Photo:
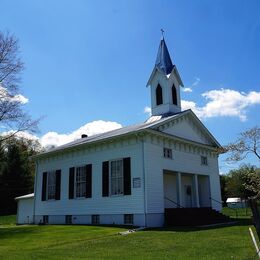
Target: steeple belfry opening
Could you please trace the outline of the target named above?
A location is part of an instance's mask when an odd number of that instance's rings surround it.
[[[160,85],[161,84],[158,84],[156,90],[156,104],[159,105],[163,104],[163,98],[162,89]]]
[[[162,36],[159,47],[153,71],[148,81],[147,86],[150,86],[151,94],[151,104],[152,116],[166,116],[175,114],[181,112],[180,92],[180,88],[183,84],[179,74],[176,65],[172,61],[165,41],[164,36]]]

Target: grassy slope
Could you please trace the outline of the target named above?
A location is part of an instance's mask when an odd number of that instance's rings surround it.
[[[9,215],[7,216],[0,216],[0,225],[12,224],[15,225],[16,221],[16,215]]]
[[[186,228],[182,229],[178,228],[158,229],[137,232],[126,236],[120,236],[116,233],[125,229],[117,227],[74,226],[16,226],[9,224],[5,216],[5,222],[0,216],[0,223],[6,222],[0,226],[0,259],[41,259],[45,258],[49,259],[108,258],[119,259],[134,258],[148,258],[161,259],[165,258],[184,259],[190,258],[197,259],[227,259],[233,257],[236,259],[254,259],[255,253],[249,234],[247,223],[235,226],[206,229]],[[15,218],[11,216],[9,223]]]

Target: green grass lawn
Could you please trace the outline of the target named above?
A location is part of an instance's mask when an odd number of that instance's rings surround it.
[[[0,225],[8,225],[6,224],[11,225],[15,225],[16,221],[16,215],[9,215],[7,216],[0,216]]]
[[[249,220],[245,220],[236,225],[227,227],[204,228],[168,228],[154,229],[136,232],[126,236],[121,236],[117,233],[126,229],[119,227],[87,226],[65,226],[60,225],[52,226],[15,226],[11,224],[11,216],[9,223],[0,216],[0,223],[5,223],[0,226],[0,259],[77,259],[81,258],[96,259],[127,259],[131,258],[146,259],[228,259],[257,259],[248,229],[249,225]]]
[[[234,209],[226,207],[223,207],[222,212],[224,214],[233,218],[237,218],[236,217],[240,219],[244,218],[249,219],[252,217],[252,212],[250,208],[249,207],[247,208],[240,208]]]

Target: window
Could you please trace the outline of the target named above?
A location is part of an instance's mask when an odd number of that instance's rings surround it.
[[[48,215],[44,215],[43,218],[43,222],[44,224],[48,224],[49,221],[47,220],[49,220]]]
[[[172,101],[174,105],[177,105],[177,93],[175,85],[173,83],[172,90]]]
[[[52,172],[48,172],[47,179],[47,200],[53,200],[55,199],[56,189],[55,191],[56,185],[56,172],[54,171],[50,171]]]
[[[77,167],[71,167],[69,170],[69,186],[68,195],[69,199],[79,198],[83,198],[83,197],[87,198],[91,198],[92,196],[92,164],[86,164],[88,165]]]
[[[124,224],[131,224],[132,226],[133,222],[133,214],[124,214]]]
[[[92,223],[93,225],[98,224],[100,224],[100,215],[92,215]]]
[[[164,150],[164,157],[167,158],[172,159],[172,149],[166,148],[164,148],[163,152]]]
[[[118,160],[104,161],[102,164],[102,196],[105,197],[119,195],[131,195],[131,158],[129,157],[125,157],[127,158],[117,159]]]
[[[85,197],[86,197],[86,167],[84,166],[82,167],[77,167],[76,170],[75,181],[76,189],[76,198]]]
[[[66,215],[65,218],[65,223],[68,224],[72,224],[72,215]]]
[[[201,156],[201,164],[204,165],[208,165],[207,158],[206,156]]]
[[[163,104],[163,100],[162,89],[159,83],[156,89],[156,104],[159,105]]]
[[[51,200],[60,200],[60,194],[61,176],[61,170],[57,170],[55,171],[43,172],[42,177],[42,201]]]
[[[110,177],[111,181],[111,195],[119,195],[123,194],[123,160],[114,160],[116,161],[111,161],[110,165],[111,169],[111,173]]]

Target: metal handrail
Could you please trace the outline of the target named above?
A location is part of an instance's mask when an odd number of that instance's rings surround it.
[[[211,200],[216,202],[222,205],[223,205],[223,201],[221,201],[221,202],[211,197],[209,197],[210,199]],[[233,208],[227,206],[228,208],[234,210],[235,211],[236,219],[238,217],[237,212],[237,210]]]
[[[171,202],[176,205],[176,206],[180,208],[185,208],[178,203],[172,200],[165,196],[164,199],[165,199]]]

